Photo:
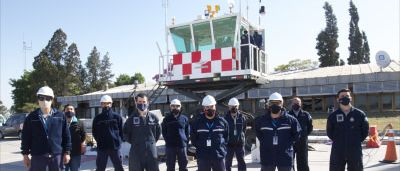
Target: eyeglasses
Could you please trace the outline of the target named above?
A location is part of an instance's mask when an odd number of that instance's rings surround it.
[[[48,101],[52,101],[54,99],[52,97],[48,96],[38,96],[38,100],[40,101],[44,101],[44,100]]]

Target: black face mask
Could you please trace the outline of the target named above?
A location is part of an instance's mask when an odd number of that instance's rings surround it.
[[[178,115],[180,112],[180,110],[178,109],[172,109],[171,112],[173,115]]]
[[[230,107],[230,112],[233,113],[237,113],[238,111],[239,110],[235,107],[231,108]]]
[[[293,110],[298,111],[300,109],[300,105],[298,104],[293,104],[292,107]]]
[[[279,113],[280,110],[281,112],[281,106],[274,104],[270,106],[270,109],[271,113],[275,114]]]
[[[339,99],[339,103],[345,106],[349,105],[350,101],[350,98],[346,96],[344,97],[343,97]]]
[[[215,114],[215,110],[213,109],[207,109],[209,110],[205,110],[205,114],[209,117],[213,117]]]
[[[65,116],[68,118],[72,118],[75,114],[72,112],[65,112]]]
[[[108,112],[110,109],[110,107],[103,107],[102,110],[102,112]]]

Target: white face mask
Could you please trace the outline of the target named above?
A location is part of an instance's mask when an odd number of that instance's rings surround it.
[[[39,101],[39,105],[41,109],[47,109],[51,108],[52,101],[51,103],[51,101],[47,101],[46,100],[42,101]]]

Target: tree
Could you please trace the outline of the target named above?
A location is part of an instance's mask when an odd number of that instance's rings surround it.
[[[99,74],[100,72],[99,70],[101,65],[100,60],[100,53],[98,52],[96,47],[94,47],[91,52],[88,58],[86,63],[87,71],[88,84],[89,86],[88,88],[89,92],[101,90],[102,88],[101,84],[99,80],[100,76]]]
[[[304,60],[298,59],[294,59],[296,60],[292,60],[287,64],[280,65],[273,69],[276,70],[274,71],[281,72],[291,71],[300,70],[311,69],[318,68],[318,63],[317,61],[313,61],[310,59]]]
[[[100,71],[99,73],[100,79],[100,83],[102,86],[102,87],[106,86],[107,87],[111,84],[111,80],[114,75],[111,71],[111,65],[112,65],[110,61],[109,53],[107,51],[106,55],[104,55],[102,60],[101,61]]]
[[[136,72],[132,78],[132,83],[134,80],[138,80],[139,85],[140,84],[143,84],[145,81],[145,79],[143,75],[139,72],[137,74]]]
[[[86,69],[83,65],[79,65],[78,70],[79,77],[77,77],[81,80],[79,81],[81,89],[80,95],[81,94],[83,94],[91,92],[89,91],[88,78],[88,74]]]
[[[363,40],[363,59],[362,63],[370,63],[370,51],[369,44],[367,38],[367,37],[364,31],[362,32]]]
[[[341,66],[345,65],[345,63],[341,58],[339,64]]]
[[[10,79],[10,85],[15,88],[12,91],[12,98],[14,102],[13,110],[15,110],[15,112],[27,112],[23,110],[23,109],[26,103],[36,103],[36,91],[38,90],[39,86],[38,84],[34,84],[34,80],[32,78],[33,73],[29,71],[25,71],[23,75],[22,75],[20,79]]]
[[[6,106],[4,106],[2,101],[0,99],[0,115],[4,115],[3,116],[7,114],[8,112],[8,110]]]
[[[338,48],[339,44],[337,40],[338,36],[338,32],[337,21],[336,17],[333,13],[333,10],[331,5],[327,2],[325,2],[325,4],[323,8],[325,9],[326,27],[325,29],[318,34],[317,39],[316,38],[317,42],[316,48],[318,51],[319,59],[320,63],[319,67],[335,66],[339,65],[339,53],[335,50]]]
[[[133,83],[133,82],[131,78],[133,78],[126,74],[122,74],[120,75],[116,78],[116,82],[114,82],[115,86],[128,85],[134,84]]]
[[[63,93],[63,95],[72,95],[79,94],[83,91],[81,89],[83,84],[82,84],[80,76],[80,69],[81,65],[80,54],[75,43],[72,43],[68,48],[67,54],[64,61],[65,65],[65,75],[63,80],[64,82],[65,87]]]
[[[351,65],[355,64],[359,64],[363,62],[363,41],[362,39],[363,37],[359,29],[358,24],[359,18],[358,14],[357,9],[352,0],[350,2],[350,6],[349,11],[351,18],[350,22],[349,37],[350,45],[348,49],[349,49],[350,54],[348,59],[348,64]]]

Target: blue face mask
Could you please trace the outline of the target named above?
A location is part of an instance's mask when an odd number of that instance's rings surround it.
[[[143,111],[147,110],[148,106],[147,104],[137,104],[136,106],[138,110]]]
[[[72,118],[75,114],[76,113],[70,112],[65,112],[65,116],[68,118]]]

